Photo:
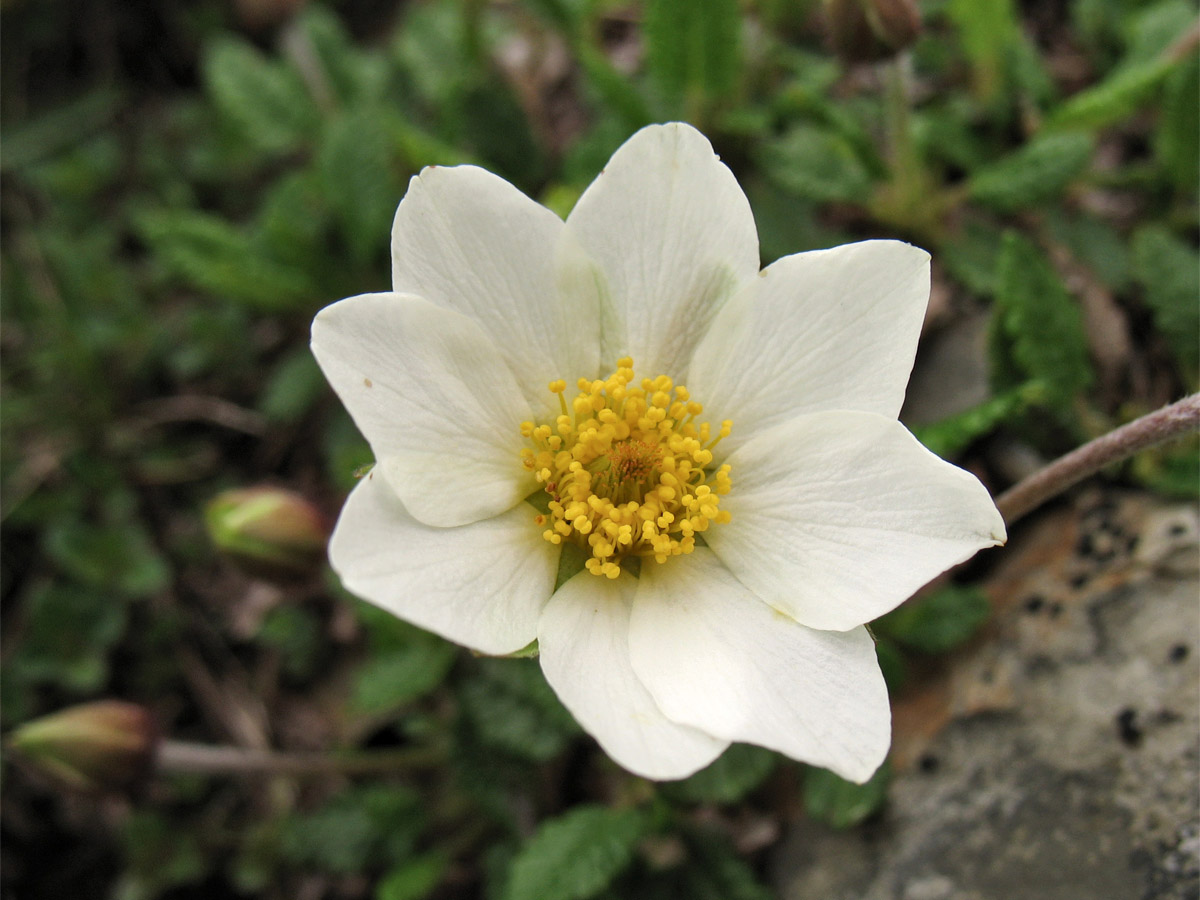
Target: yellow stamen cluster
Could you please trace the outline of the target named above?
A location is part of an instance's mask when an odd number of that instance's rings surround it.
[[[543,484],[549,497],[549,515],[538,515],[537,524],[547,526],[542,536],[555,545],[572,540],[591,553],[585,567],[594,574],[616,579],[622,559],[632,556],[663,562],[670,556],[693,552],[696,534],[713,524],[729,521],[730,512],[719,510],[719,498],[731,490],[728,464],[709,472],[715,445],[730,433],[731,421],[723,421],[714,436],[708,424],[695,421],[703,407],[690,399],[687,389],[663,374],[634,386],[633,360],[623,357],[608,379],[579,379],[577,395],[568,407],[565,381],[553,381],[548,388],[559,397],[561,413],[552,425],[523,422],[520,433],[534,445],[522,450],[522,464]]]

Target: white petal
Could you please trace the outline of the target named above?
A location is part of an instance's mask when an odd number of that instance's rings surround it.
[[[863,410],[895,418],[901,408],[929,296],[929,255],[923,250],[898,241],[868,241],[778,259],[720,312],[696,351],[686,384],[712,421],[731,419],[734,425],[727,451],[762,429],[802,414],[831,409]]]
[[[719,161],[705,137],[688,125],[675,123],[644,128],[627,141],[585,192],[570,215],[566,226],[595,267],[592,279],[605,307],[602,364],[609,367],[623,355],[632,355],[639,374],[652,377],[663,373],[682,381],[695,345],[722,304],[759,270],[757,234],[749,204],[729,169]]]
[[[345,504],[329,544],[330,561],[346,589],[410,622],[460,644],[488,654],[509,654],[529,644],[536,637],[538,617],[555,584],[559,550],[543,539],[533,520],[537,512],[524,503],[494,518],[450,529],[425,526],[410,516],[383,478],[371,472],[357,485]]]
[[[634,673],[629,658],[629,616],[637,580],[626,573],[613,581],[584,571],[573,577],[556,592],[542,614],[538,629],[541,665],[549,683],[582,727],[595,738],[612,759],[631,772],[651,779],[676,779],[685,777],[711,763],[730,743],[666,718]]]
[[[325,374],[370,444],[381,470],[415,518],[429,525],[454,526],[488,517],[514,506],[533,491],[535,484],[520,464],[520,424],[533,415],[497,350],[475,321],[414,296],[374,293],[344,300],[321,311],[312,324],[312,350]]]
[[[546,390],[549,382],[563,377],[571,385],[581,376],[599,376],[598,304],[593,292],[562,293],[557,281],[555,257],[564,232],[563,220],[497,176],[474,166],[429,167],[413,178],[395,216],[392,235],[393,291],[412,293],[475,318],[494,341],[529,399],[557,414],[557,399]]]
[[[1005,526],[986,489],[974,476],[929,452],[897,421],[869,413],[842,411],[803,416],[757,435],[728,457],[734,489],[720,502],[733,519],[704,533],[707,543],[741,582],[771,605],[812,628],[846,630],[887,613],[940,572],[1005,539]]]
[[[694,554],[643,567],[630,624],[630,646],[634,671],[668,717],[728,739],[762,745],[861,783],[870,777],[885,758],[890,739],[890,711],[886,688],[876,659],[874,645],[865,627],[846,632],[817,631],[803,626],[765,605],[732,576],[709,550],[698,548]]]

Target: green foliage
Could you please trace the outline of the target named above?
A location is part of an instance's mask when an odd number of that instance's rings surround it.
[[[43,584],[26,595],[26,620],[22,643],[11,659],[6,661],[4,678],[27,683],[52,682],[78,694],[100,690],[108,677],[108,654],[124,634],[128,620],[128,609],[117,599],[96,590],[68,584]]]
[[[972,198],[985,205],[1004,211],[1011,211],[1038,205],[1057,196],[1088,166],[1093,150],[1092,138],[1085,134],[1071,133],[1047,136],[1033,141],[1012,154],[990,165],[976,170],[968,183],[968,192]]]
[[[444,876],[447,866],[447,859],[437,854],[427,854],[406,861],[389,872],[381,879],[374,900],[420,900],[431,895]]]
[[[809,816],[836,829],[846,829],[863,822],[880,809],[886,800],[887,787],[891,780],[892,774],[890,765],[886,760],[865,784],[859,784],[846,780],[827,770],[811,767],[806,771],[804,785],[804,809]]]
[[[945,458],[952,458],[975,440],[988,434],[1001,424],[1010,420],[1030,407],[1044,402],[1046,393],[1041,382],[1034,381],[1004,392],[962,412],[934,424],[915,428],[914,432],[920,441],[933,452]]]
[[[1169,58],[1159,58],[1124,68],[1098,84],[1074,96],[1060,107],[1046,122],[1046,129],[1061,129],[1072,128],[1095,129],[1109,125],[1127,117],[1139,108],[1173,70],[1177,64]]]
[[[686,779],[677,782],[664,784],[661,789],[666,795],[684,802],[725,804],[736,803],[765,781],[777,765],[779,758],[774,752],[758,747],[742,744],[733,744],[710,765]]]
[[[990,605],[982,591],[974,587],[951,585],[907,601],[896,609],[872,623],[872,630],[909,648],[928,654],[944,654],[966,642],[986,621],[990,613]]]
[[[1041,381],[1052,404],[1065,414],[1076,396],[1090,383],[1092,376],[1081,312],[1049,262],[1029,240],[1013,231],[1004,236],[997,265],[996,286],[996,333],[1005,342],[1013,363],[1025,377]]]
[[[1194,385],[1199,379],[1196,371],[1200,368],[1200,346],[1197,341],[1200,329],[1200,257],[1195,249],[1177,238],[1162,226],[1148,225],[1136,230],[1133,240],[1133,262],[1135,277],[1142,287],[1144,300],[1153,313],[1156,327],[1170,343],[1185,377]]]
[[[206,213],[180,211],[148,214],[139,223],[141,233],[168,272],[183,282],[203,292],[241,303],[259,311],[285,311],[317,296],[315,288],[303,272],[269,257],[240,230],[227,222]]]
[[[471,724],[473,733],[482,745],[520,759],[543,761],[557,755],[580,730],[546,683],[539,667],[535,660],[480,660],[477,677],[462,685],[460,696],[464,714]]]
[[[240,138],[263,153],[278,154],[294,150],[303,145],[316,126],[320,115],[299,74],[280,62],[267,59],[256,48],[240,39],[228,37],[211,44],[206,54],[203,65],[206,86],[217,108]]]
[[[335,873],[349,874],[396,863],[408,857],[425,822],[420,798],[410,789],[392,785],[370,785],[343,791],[319,810],[289,820],[284,831],[281,848],[284,855],[298,865]]]
[[[367,263],[386,246],[397,197],[401,192],[401,183],[394,165],[396,149],[383,116],[378,110],[363,110],[346,114],[328,123],[318,148],[316,161],[324,192],[346,238],[348,246],[358,263]]]
[[[741,18],[737,0],[647,0],[644,25],[650,69],[665,92],[672,97],[696,96],[707,99],[725,97],[735,88],[740,66]]]
[[[647,823],[645,817],[635,809],[615,809],[581,804],[560,817],[546,821],[513,861],[505,900],[586,900],[599,894],[632,862],[634,847],[645,832]]]
[[[1165,81],[1163,103],[1159,124],[1155,136],[1156,154],[1178,188],[1194,195],[1200,181],[1200,167],[1196,164],[1200,156],[1200,55],[1192,53]]]
[[[959,30],[963,49],[972,67],[976,92],[983,100],[990,100],[1002,90],[1008,79],[1010,54],[1020,38],[1020,27],[1017,20],[1015,4],[1010,0],[949,0],[944,9]]]
[[[798,125],[777,139],[769,139],[762,142],[760,151],[762,169],[780,187],[798,197],[818,201],[863,201],[870,190],[872,181],[870,172],[851,143],[831,130],[807,125]]]
[[[365,715],[377,715],[391,711],[420,698],[437,688],[445,678],[456,658],[455,648],[439,638],[405,623],[382,610],[364,603],[358,606],[361,617],[370,630],[370,654],[357,671],[350,705],[355,712]]]

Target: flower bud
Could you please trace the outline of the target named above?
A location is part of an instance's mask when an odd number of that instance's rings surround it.
[[[916,0],[825,0],[824,4],[829,26],[829,35],[834,51],[848,63],[879,61],[895,55],[915,41],[921,30],[921,17]]]
[[[27,723],[16,729],[9,738],[9,747],[32,767],[68,786],[91,791],[112,790],[132,787],[149,773],[159,741],[159,732],[151,713],[142,706],[122,701],[104,700],[72,707]]]
[[[251,574],[272,578],[279,578],[307,574],[315,570],[324,558],[329,529],[327,519],[306,499],[294,493],[276,488],[261,487],[225,491],[211,501],[206,510],[206,521],[209,533],[216,546]]]

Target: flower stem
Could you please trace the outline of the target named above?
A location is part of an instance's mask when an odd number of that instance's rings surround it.
[[[351,775],[406,771],[436,767],[443,762],[442,754],[436,747],[421,747],[379,751],[366,751],[338,754],[309,753],[305,754],[286,754],[228,746],[219,746],[167,740],[162,743],[157,753],[157,764],[160,770],[204,774],[282,774],[306,776],[336,774]]]
[[[1110,464],[1121,461],[1143,450],[1193,431],[1200,430],[1200,393],[1196,393],[1127,424],[1091,441],[1063,456],[1018,483],[997,498],[996,504],[1006,523],[1010,525],[1048,500]]]

